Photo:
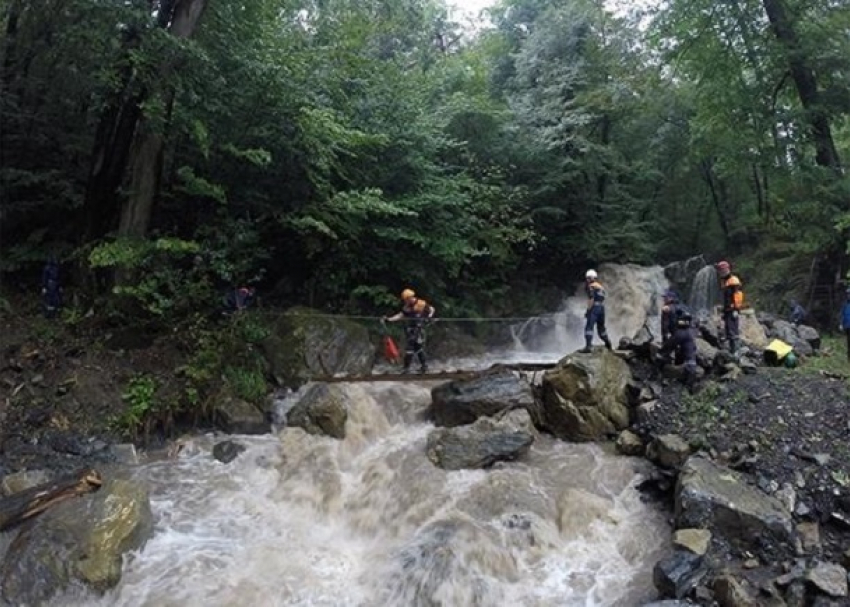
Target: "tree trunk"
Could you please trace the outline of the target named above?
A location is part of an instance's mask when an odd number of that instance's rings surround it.
[[[813,70],[809,64],[792,22],[786,10],[783,0],[761,0],[776,38],[784,48],[791,76],[795,84],[801,104],[807,113],[816,150],[816,164],[839,171],[841,167],[839,156],[832,135],[828,116],[820,105],[817,83]]]
[[[12,495],[8,497],[0,499],[0,532],[5,531],[43,512],[52,506],[73,497],[79,496],[99,489],[102,484],[102,479],[99,473],[93,470],[84,470],[78,473],[62,477]]]
[[[724,209],[724,203],[722,196],[718,189],[713,172],[712,162],[706,160],[701,163],[702,174],[708,186],[714,206],[716,210],[720,226],[726,241],[729,239],[729,227],[727,218]]]
[[[96,132],[84,202],[84,228],[81,233],[84,242],[100,238],[113,229],[116,223],[118,207],[115,203],[115,198],[124,176],[136,127],[141,114],[141,104],[148,91],[136,80],[129,65],[121,74],[123,85],[121,92],[113,98],[101,116]],[[137,49],[140,43],[138,32],[128,32],[123,44],[126,56]]]
[[[122,209],[119,225],[119,236],[143,238],[148,230],[159,191],[163,162],[165,138],[164,132],[159,132],[155,126],[144,120],[136,135],[134,150],[130,194]],[[177,0],[167,7],[174,12],[170,20],[160,15],[160,24],[168,27],[170,32],[174,37],[184,39],[189,38],[195,30],[208,0]],[[174,99],[174,90],[165,91],[168,118],[170,117]],[[175,67],[171,62],[162,66],[160,70],[160,77],[165,80],[169,72]],[[166,131],[170,120],[167,119],[162,130]]]

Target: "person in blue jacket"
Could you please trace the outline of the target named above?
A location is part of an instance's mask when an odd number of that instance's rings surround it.
[[[841,320],[840,329],[845,333],[847,341],[847,353],[848,361],[850,361],[850,287],[847,288],[846,295],[846,299],[842,307],[841,314]]]
[[[806,317],[806,312],[804,308],[795,300],[791,300],[789,303],[789,307],[791,311],[789,321],[797,326],[803,323]]]

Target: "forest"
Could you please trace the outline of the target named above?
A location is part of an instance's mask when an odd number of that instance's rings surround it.
[[[54,254],[73,293],[73,305],[166,324],[219,304],[222,289],[251,284],[270,306],[304,305],[333,312],[382,312],[395,305],[401,287],[414,286],[452,315],[499,314],[540,304],[533,298],[548,287],[567,288],[600,262],[663,264],[696,254],[731,259],[768,309],[787,295],[810,296],[821,287],[844,289],[850,221],[850,181],[842,163],[850,153],[850,4],[839,0],[665,0],[641,8],[592,0],[500,0],[473,24],[439,0],[0,0],[0,275],[5,296],[36,291],[44,260]]]

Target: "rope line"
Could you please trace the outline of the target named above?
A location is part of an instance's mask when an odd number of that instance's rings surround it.
[[[547,313],[541,315],[525,317],[442,317],[440,316],[430,319],[433,322],[520,322],[533,320],[537,320],[556,317],[558,313]],[[275,315],[279,316],[284,315],[303,318],[349,319],[350,320],[370,320],[379,322],[384,318],[380,316],[351,315],[341,314],[304,314],[296,313],[286,314],[282,312],[260,311],[255,310],[251,313],[266,315]]]

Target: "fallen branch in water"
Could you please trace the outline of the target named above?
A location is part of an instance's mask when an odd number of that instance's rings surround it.
[[[43,512],[49,508],[70,498],[78,496],[98,490],[103,482],[99,473],[91,468],[53,480],[0,499],[0,531],[5,531]]]

